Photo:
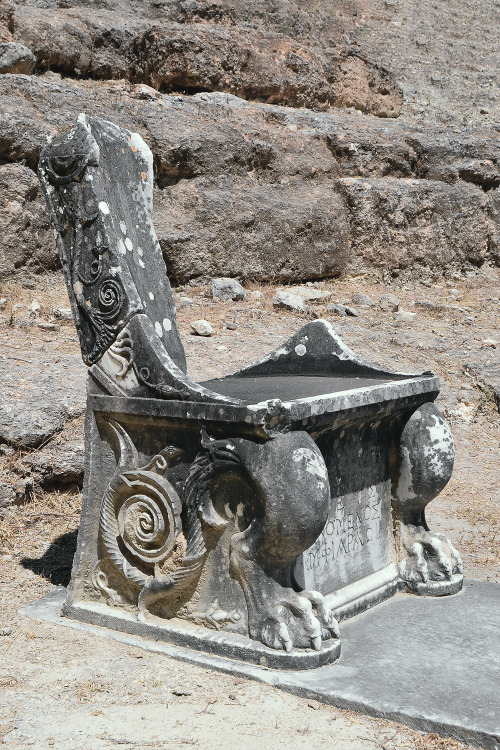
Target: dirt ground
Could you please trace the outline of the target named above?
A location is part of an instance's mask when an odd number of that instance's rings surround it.
[[[90,749],[129,748],[174,748],[193,745],[206,749],[327,746],[341,749],[464,748],[460,743],[292,696],[253,682],[224,675],[82,633],[34,621],[18,614],[19,608],[49,591],[54,584],[67,584],[79,519],[80,493],[77,487],[34,493],[26,503],[0,511],[0,645],[0,742],[10,747]],[[442,392],[439,401],[451,425],[456,444],[456,469],[448,486],[427,510],[430,528],[448,534],[463,555],[466,576],[499,583],[500,482],[499,477],[500,417],[493,396],[470,366],[493,367],[499,364],[500,269],[484,268],[468,278],[426,280],[422,283],[380,282],[362,276],[318,283],[319,288],[332,292],[332,298],[320,305],[310,304],[307,316],[272,309],[273,286],[248,285],[249,289],[263,294],[246,302],[213,303],[208,286],[177,288],[175,297],[190,296],[194,304],[177,310],[191,375],[197,380],[224,375],[272,350],[310,317],[329,318],[345,342],[368,360],[401,371],[435,370],[442,380]],[[69,306],[60,274],[38,277],[36,290],[5,281],[0,288],[0,296],[8,300],[0,310],[0,351],[4,358],[22,356],[22,350],[41,351],[46,356],[80,352],[72,321],[62,321],[59,330],[41,330],[37,323],[52,320],[52,308]],[[360,317],[337,318],[327,308],[328,302],[350,303],[356,291],[366,292],[378,303],[381,294],[391,292],[399,298],[403,310],[418,313],[410,322],[398,322],[393,314],[377,307],[359,308]],[[205,317],[216,330],[211,338],[190,335],[190,322]],[[18,451],[0,461],[0,482],[6,476],[22,452]],[[432,301],[441,307],[424,309],[413,305],[416,300]],[[28,307],[35,298],[42,305],[31,317]],[[226,323],[236,324],[236,330],[226,329]]]

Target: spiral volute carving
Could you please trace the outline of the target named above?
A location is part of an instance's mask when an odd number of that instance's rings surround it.
[[[125,500],[118,511],[118,524],[120,537],[124,545],[131,554],[146,562],[157,564],[162,562],[172,551],[175,539],[176,520],[174,510],[171,503],[165,497],[147,493],[147,488],[143,486],[141,494],[134,494]]]
[[[99,293],[98,297],[100,316],[104,319],[111,320],[119,314],[122,307],[123,299],[123,294],[120,285],[114,279],[106,279],[99,288]]]
[[[118,569],[122,571],[128,579],[142,587],[154,574],[154,567],[165,561],[173,551],[176,539],[181,529],[181,501],[175,489],[167,479],[154,471],[138,470],[122,473],[111,482],[103,497],[100,522],[102,538],[108,555]]]

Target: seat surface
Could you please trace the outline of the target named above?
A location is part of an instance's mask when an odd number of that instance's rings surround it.
[[[200,385],[225,396],[240,399],[250,404],[254,404],[271,399],[279,399],[283,401],[290,401],[343,392],[366,387],[392,382],[392,379],[382,379],[378,378],[338,376],[277,375],[276,376],[242,377],[229,377],[204,381]]]

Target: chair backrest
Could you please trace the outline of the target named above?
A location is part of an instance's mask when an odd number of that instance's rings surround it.
[[[152,221],[153,162],[152,153],[140,136],[101,119],[81,114],[72,129],[54,138],[42,151],[39,164],[39,174],[56,234],[66,282],[85,363],[91,365],[97,362],[114,343],[120,333],[134,316],[142,314],[150,320],[156,335],[177,367],[186,373],[186,360],[176,322],[174,301],[164,262]]]

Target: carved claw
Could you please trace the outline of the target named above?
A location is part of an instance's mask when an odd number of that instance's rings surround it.
[[[322,639],[326,640],[331,637],[338,639],[340,638],[340,631],[338,622],[335,617],[332,610],[327,604],[322,594],[316,591],[302,591],[302,596],[308,597],[316,611],[316,616],[323,627]]]
[[[408,527],[403,533],[407,538],[403,543],[409,555],[400,564],[400,573],[402,580],[410,582],[423,582],[445,580],[451,580],[454,574],[460,574],[464,571],[460,555],[447,537],[441,534],[435,534],[423,528]]]
[[[250,560],[237,549],[233,540],[233,549],[231,555],[231,566],[242,586],[247,600],[250,637],[273,649],[283,649],[288,652],[295,648],[312,648],[317,651],[321,650],[323,640],[339,637],[338,624],[322,596],[317,592],[304,591],[297,593],[291,588],[284,587],[268,576],[254,560]],[[246,535],[240,534],[240,541]]]
[[[298,431],[280,435],[264,444],[255,444],[247,440],[235,439],[229,441],[248,475],[259,499],[257,506],[262,510],[244,531],[233,535],[231,539],[230,572],[242,587],[247,605],[250,637],[274,649],[310,648],[321,650],[322,640],[338,635],[338,625],[318,592],[296,592],[290,587],[292,566],[296,558],[316,540],[327,520],[330,504],[330,495],[327,469],[319,449],[307,433]]]
[[[290,589],[282,588],[280,604],[262,620],[261,625],[260,640],[270,648],[281,649],[290,652],[294,646],[301,647],[311,647],[317,651],[321,650],[322,638],[322,627],[320,622],[313,612],[312,604],[309,599],[294,592]]]

